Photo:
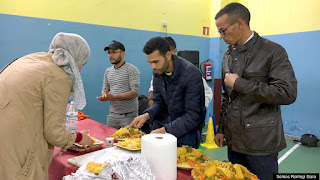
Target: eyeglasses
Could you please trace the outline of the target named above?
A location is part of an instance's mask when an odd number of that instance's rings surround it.
[[[115,51],[107,51],[108,54],[111,55],[109,54],[113,55],[117,53],[121,53],[123,51],[117,51],[119,52]]]
[[[220,35],[225,35],[225,31],[232,25],[236,23],[233,23],[231,24],[225,28],[218,30],[218,33],[222,34]]]

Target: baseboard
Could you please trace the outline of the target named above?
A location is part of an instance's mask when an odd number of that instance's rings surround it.
[[[300,141],[301,139],[301,138],[288,135],[285,134],[285,139],[290,140],[295,140]]]
[[[206,130],[202,132],[201,138],[201,142],[205,142],[205,140],[207,132],[208,124],[205,124],[204,128],[202,129],[204,130]],[[289,135],[286,135],[285,133],[285,139],[288,140],[293,140],[291,141],[295,140],[300,141],[301,139],[301,138]],[[320,141],[318,141],[317,146],[320,147]],[[216,129],[218,129],[218,125],[216,125]]]

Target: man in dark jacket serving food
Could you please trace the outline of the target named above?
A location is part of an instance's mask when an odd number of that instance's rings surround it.
[[[151,133],[170,133],[176,136],[178,140],[178,146],[187,145],[198,148],[200,143],[201,131],[205,123],[205,99],[201,73],[193,64],[182,58],[172,54],[168,43],[163,37],[156,37],[149,40],[146,44],[143,50],[154,72],[154,102],[152,106],[143,112],[145,113],[137,117],[136,117],[130,125],[139,128],[148,120],[152,122],[156,119],[160,117],[160,114],[165,114],[165,123],[163,127],[151,131]]]

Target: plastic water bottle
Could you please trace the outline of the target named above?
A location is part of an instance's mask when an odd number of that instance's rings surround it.
[[[76,132],[78,128],[77,124],[78,122],[78,112],[74,105],[72,100],[69,100],[67,105],[66,114],[66,128],[70,130],[71,131],[72,131]]]

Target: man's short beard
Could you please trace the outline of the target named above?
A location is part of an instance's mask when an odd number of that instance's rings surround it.
[[[117,64],[121,62],[122,57],[120,56],[119,58],[114,60],[115,61],[110,63],[114,64]]]

